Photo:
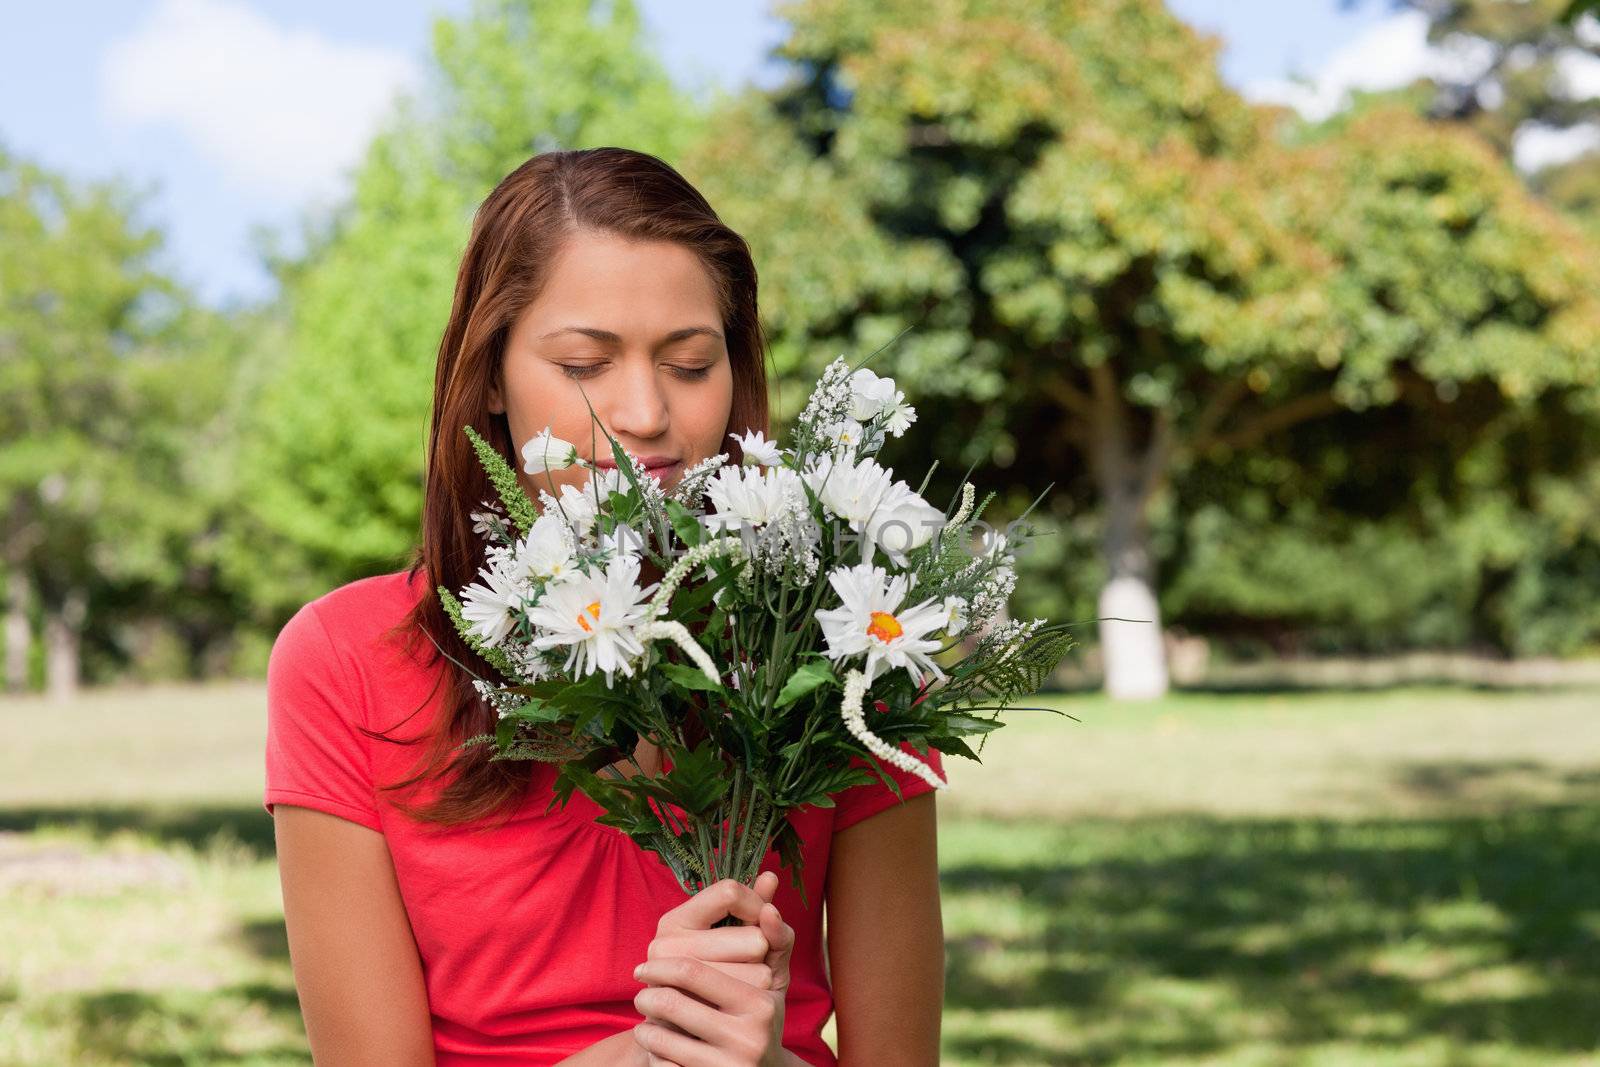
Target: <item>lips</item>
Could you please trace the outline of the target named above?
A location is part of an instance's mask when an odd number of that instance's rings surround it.
[[[652,456],[639,457],[647,472],[658,480],[665,480],[678,470],[681,461],[671,457],[659,456]],[[595,461],[596,466],[606,469],[614,469],[616,465],[615,460],[608,458],[602,458]]]

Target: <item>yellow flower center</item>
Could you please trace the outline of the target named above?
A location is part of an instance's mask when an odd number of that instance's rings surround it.
[[[903,634],[903,628],[894,615],[879,611],[875,611],[870,614],[871,621],[867,629],[868,634],[886,643]]]
[[[589,604],[586,609],[590,616],[597,620],[599,617],[601,604],[598,600]],[[581,612],[575,617],[579,625],[585,632],[593,632],[591,627]]]

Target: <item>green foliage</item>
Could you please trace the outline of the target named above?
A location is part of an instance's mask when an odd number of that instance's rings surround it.
[[[76,183],[0,146],[0,419],[0,585],[51,633],[70,634],[47,660],[66,663],[65,686],[78,681],[80,646],[94,653],[87,664],[109,675],[125,668],[133,641],[164,635],[182,641],[182,668],[199,674],[212,647],[230,639],[241,606],[215,580],[217,530],[225,525],[232,487],[223,447],[233,431],[228,382],[240,360],[239,340],[224,319],[197,306],[189,293],[161,269],[162,234],[138,222],[146,196],[117,181]]]
[[[451,306],[455,275],[474,209],[503,177],[537,151],[619,143],[672,160],[701,126],[697,107],[676,90],[647,46],[634,3],[618,0],[600,13],[586,0],[478,0],[467,15],[435,21],[428,95],[401,100],[355,171],[351,195],[332,225],[313,232],[308,255],[281,268],[286,329],[240,435],[242,515],[231,524],[225,560],[229,577],[266,616],[279,617],[336,584],[405,563],[414,544],[421,508],[423,446],[439,339]]]
[[[436,590],[444,610],[458,633],[471,649],[507,678],[517,678],[518,674],[502,650],[485,644],[464,617],[460,602],[448,588],[441,585]]]
[[[470,440],[477,456],[507,513],[508,518],[524,534],[530,529],[538,515],[537,510],[518,481],[517,476],[494,446],[485,440],[469,425],[462,428]]]
[[[797,666],[785,682],[776,699],[775,707],[785,707],[824,684],[837,686],[841,683],[825,659],[814,659]]]
[[[784,8],[792,30],[778,52],[808,74],[725,110],[687,167],[769,267],[763,278],[779,371],[800,379],[843,348],[870,348],[914,326],[881,360],[920,405],[907,448],[997,466],[983,473],[1017,491],[1056,480],[1049,522],[1074,534],[1062,547],[1098,545],[1099,563],[1069,555],[1022,589],[1022,598],[1094,611],[1081,583],[1132,565],[1144,580],[1172,582],[1164,603],[1192,623],[1190,589],[1211,583],[1207,611],[1291,626],[1329,584],[1286,564],[1271,573],[1277,602],[1217,602],[1219,574],[1188,573],[1184,508],[1195,499],[1230,507],[1205,487],[1265,455],[1292,496],[1300,480],[1328,538],[1304,566],[1340,553],[1352,589],[1382,586],[1385,562],[1343,551],[1337,532],[1368,522],[1465,524],[1498,489],[1480,482],[1421,503],[1473,449],[1546,419],[1593,428],[1600,410],[1600,251],[1530,193],[1512,170],[1468,130],[1427,121],[1410,98],[1377,98],[1316,128],[1248,104],[1220,81],[1213,47],[1154,1],[927,4],[908,0],[863,5],[813,0]],[[1404,466],[1414,477],[1377,484],[1356,477],[1360,442],[1402,416],[1412,420]],[[1467,639],[1484,631],[1494,601],[1555,594],[1530,571],[1518,595],[1434,602],[1428,628]],[[1563,470],[1565,451],[1531,450],[1507,458],[1509,530],[1527,524],[1535,473]],[[1341,427],[1346,474],[1306,469],[1298,438],[1325,422]],[[1542,538],[1579,569],[1593,548],[1570,529]],[[1098,517],[1118,538],[1083,536],[1083,517]],[[1490,12],[1505,4],[1430,5],[1435,10]],[[1252,562],[1241,546],[1229,566],[1246,575]],[[1396,594],[1381,615],[1392,622],[1406,611]],[[1504,580],[1489,570],[1476,580],[1486,591]]]

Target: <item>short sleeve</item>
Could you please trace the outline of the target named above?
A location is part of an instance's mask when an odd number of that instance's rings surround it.
[[[281,630],[270,653],[267,674],[267,718],[264,807],[270,813],[278,802],[322,810],[381,832],[368,745],[358,729],[364,720],[361,692],[348,676],[331,636],[312,602],[302,607]]]
[[[833,795],[835,810],[833,829],[837,832],[916,795],[932,791],[936,787],[916,774],[879,760],[868,761],[860,757],[852,757],[850,765],[872,768],[874,764],[899,785],[902,794],[900,798],[875,775],[872,781],[850,787]],[[902,742],[899,747],[904,752],[930,767],[940,779],[945,779],[941,752],[930,747],[926,754],[919,752],[908,742]]]

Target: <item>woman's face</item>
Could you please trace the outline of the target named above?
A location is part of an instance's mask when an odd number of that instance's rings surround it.
[[[691,250],[675,243],[631,240],[611,234],[579,231],[570,236],[557,253],[544,289],[512,325],[499,379],[491,393],[490,411],[507,414],[519,478],[532,499],[563,484],[582,485],[589,473],[581,467],[530,474],[523,470],[521,447],[547,426],[553,436],[575,444],[581,457],[613,466],[606,438],[590,419],[590,405],[602,426],[670,488],[690,465],[725,450],[733,392],[732,370],[712,278]]]

